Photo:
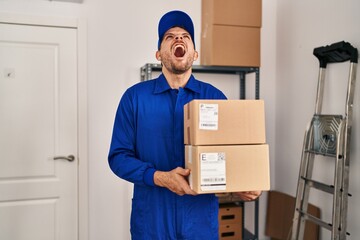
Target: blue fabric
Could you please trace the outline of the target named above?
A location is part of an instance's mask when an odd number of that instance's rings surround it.
[[[195,196],[186,195],[180,196],[165,188],[154,186],[153,175],[156,170],[169,171],[179,166],[184,168],[184,141],[183,118],[183,106],[193,99],[227,99],[222,92],[211,85],[197,80],[192,75],[186,86],[177,90],[170,88],[163,74],[156,79],[139,83],[129,88],[122,97],[116,114],[111,145],[108,159],[110,167],[115,174],[121,178],[134,183],[134,190],[132,202],[131,225],[131,234],[133,240],[163,240],[176,239],[207,240],[218,239],[218,202],[215,194],[203,194]]]

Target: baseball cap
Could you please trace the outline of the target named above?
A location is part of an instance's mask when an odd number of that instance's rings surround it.
[[[159,22],[158,27],[158,34],[159,38],[158,43],[158,49],[160,49],[160,47],[164,34],[171,28],[176,27],[180,27],[186,30],[190,35],[194,44],[194,49],[195,47],[194,30],[194,26],[192,20],[189,15],[184,12],[178,10],[174,10],[167,13],[163,15]]]

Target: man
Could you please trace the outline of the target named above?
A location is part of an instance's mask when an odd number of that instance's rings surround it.
[[[189,186],[187,180],[190,170],[184,168],[183,106],[193,99],[226,99],[225,95],[219,90],[209,84],[196,80],[192,74],[191,66],[198,57],[198,53],[195,49],[194,28],[191,18],[185,13],[180,11],[172,11],[167,13],[160,19],[158,27],[158,50],[155,57],[162,63],[162,73],[158,78],[148,81],[139,83],[129,88],[122,97],[116,114],[112,139],[109,155],[109,164],[113,172],[118,176],[134,184],[131,219],[131,231],[132,239],[160,240],[179,239],[204,240],[218,239],[218,202],[215,194],[207,194],[197,195]],[[258,196],[251,193],[244,193],[244,198],[252,199]]]

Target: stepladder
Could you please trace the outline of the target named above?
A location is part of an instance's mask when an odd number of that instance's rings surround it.
[[[303,144],[297,188],[291,240],[304,240],[305,222],[310,221],[321,227],[331,231],[331,240],[344,240],[349,234],[347,231],[347,216],[349,191],[350,153],[350,147],[352,123],[353,104],[356,75],[356,70],[358,59],[358,53],[357,48],[353,47],[350,43],[343,41],[320,47],[314,49],[313,54],[318,58],[320,65],[318,79],[314,114],[306,129]],[[336,63],[342,63],[345,62],[350,62],[344,114],[323,114],[322,109],[325,79],[325,74],[328,67],[335,67]],[[332,198],[331,220],[325,221],[308,213],[308,207],[310,194],[313,189],[330,194]],[[333,183],[331,184],[318,181],[314,173],[314,162],[321,156],[331,159],[334,163]],[[320,164],[327,164],[326,161]]]

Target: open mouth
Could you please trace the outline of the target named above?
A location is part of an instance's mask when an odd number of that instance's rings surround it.
[[[179,58],[184,56],[186,52],[185,49],[186,48],[182,45],[176,45],[174,49],[174,55]]]

